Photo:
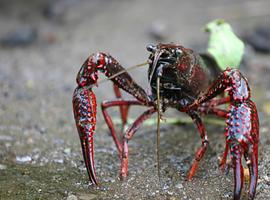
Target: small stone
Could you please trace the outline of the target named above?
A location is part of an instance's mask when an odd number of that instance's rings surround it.
[[[262,177],[264,178],[263,179],[268,182],[270,182],[270,177],[266,175]]]
[[[80,194],[79,197],[80,200],[93,200],[97,198],[97,195],[93,194]]]
[[[32,160],[32,158],[31,157],[27,155],[28,156],[16,156],[16,162],[19,163],[25,163],[33,161]]]
[[[247,42],[248,43],[257,51],[264,53],[269,53],[270,51],[270,30],[269,26],[260,26],[262,27],[258,27],[253,31],[249,31],[249,33],[245,38]]]
[[[30,79],[26,81],[26,88],[30,90],[33,89],[34,89],[35,85],[34,80],[30,80]]]
[[[78,198],[74,195],[69,195],[66,200],[78,200]]]
[[[71,149],[70,148],[66,148],[65,147],[64,152],[66,155],[70,155],[71,151]]]
[[[19,27],[15,30],[11,32],[10,32],[0,39],[0,44],[7,47],[13,47],[30,45],[31,44],[37,39],[38,33],[35,27],[24,26],[23,27]]]
[[[64,162],[64,160],[60,158],[59,159],[55,159],[52,161],[59,164],[63,164]]]
[[[30,144],[34,144],[34,142],[33,138],[29,137],[26,142],[26,143],[30,145]]]
[[[183,187],[184,186],[180,183],[178,183],[178,185],[177,183],[175,187],[179,189],[182,189]]]
[[[13,141],[13,138],[11,136],[5,135],[0,135],[0,141]]]
[[[150,28],[150,34],[154,39],[159,40],[164,40],[168,35],[168,31],[167,33],[168,28],[167,28],[166,24],[160,21],[157,21],[153,22]]]
[[[168,190],[169,189],[169,185],[165,184],[163,187],[163,190]]]
[[[0,170],[4,170],[8,167],[6,165],[0,164]]]

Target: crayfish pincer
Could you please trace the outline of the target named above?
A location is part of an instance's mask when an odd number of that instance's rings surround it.
[[[164,112],[169,107],[174,108],[180,112],[184,112],[192,118],[198,130],[201,140],[201,144],[196,153],[194,161],[186,179],[191,180],[195,174],[200,162],[206,151],[209,143],[205,126],[201,120],[201,116],[208,114],[217,116],[225,119],[227,124],[225,131],[226,141],[225,150],[219,166],[225,167],[228,153],[230,153],[232,166],[234,171],[234,199],[240,199],[244,181],[242,158],[244,158],[249,170],[249,199],[254,199],[255,195],[258,176],[258,153],[259,131],[259,121],[255,104],[251,99],[250,89],[247,80],[239,70],[228,68],[215,77],[212,72],[212,68],[207,66],[202,57],[197,54],[190,49],[184,47],[176,44],[159,44],[157,45],[148,45],[147,49],[150,53],[148,61],[149,66],[148,73],[148,79],[151,89],[150,95],[133,80],[129,74],[111,55],[101,52],[90,55],[84,63],[78,73],[77,78],[77,87],[74,92],[73,99],[73,107],[75,120],[81,143],[83,155],[89,178],[91,183],[98,184],[95,171],[94,160],[94,148],[93,139],[95,131],[96,121],[96,98],[92,88],[97,85],[98,75],[101,71],[104,75],[113,82],[116,99],[102,102],[101,106],[104,118],[107,124],[118,151],[121,162],[120,173],[121,178],[128,176],[128,143],[132,138],[142,123],[155,113]],[[119,107],[123,126],[127,126],[128,108],[133,105],[146,106],[146,111],[137,118],[124,133],[123,138],[119,138],[114,126],[111,116],[107,113],[107,108],[112,107]],[[130,100],[121,98],[121,89],[135,97]],[[220,108],[219,105],[229,104],[227,109]]]

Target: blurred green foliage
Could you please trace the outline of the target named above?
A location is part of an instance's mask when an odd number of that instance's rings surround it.
[[[244,52],[244,44],[234,33],[230,25],[225,21],[221,19],[217,19],[209,23],[205,26],[205,31],[210,33],[207,50],[208,53],[214,58],[221,70],[225,70],[227,67],[238,68],[242,59]]]

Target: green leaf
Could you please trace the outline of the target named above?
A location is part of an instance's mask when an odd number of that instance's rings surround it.
[[[215,59],[221,70],[225,70],[227,67],[238,68],[242,59],[244,52],[244,44],[234,33],[230,25],[226,22],[223,20],[219,19],[211,22],[206,25],[205,30],[205,31],[210,33],[208,44],[207,52]]]

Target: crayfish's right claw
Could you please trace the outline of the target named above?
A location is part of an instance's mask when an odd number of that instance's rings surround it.
[[[73,99],[73,108],[75,120],[78,132],[80,137],[82,149],[83,156],[84,158],[85,164],[89,177],[91,183],[97,185],[98,183],[96,176],[94,164],[94,152],[93,139],[95,130],[96,120],[96,98],[94,94],[91,89],[82,88],[78,87],[74,92]]]
[[[93,141],[93,137],[89,136],[91,137],[87,137],[81,138],[81,143],[83,155],[86,167],[91,184],[92,183],[96,185],[98,185],[98,182],[96,176],[94,164],[94,152]]]

